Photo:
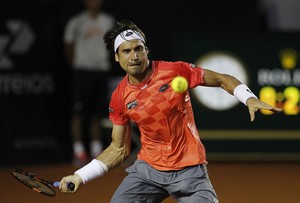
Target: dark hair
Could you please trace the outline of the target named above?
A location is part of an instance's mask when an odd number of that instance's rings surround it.
[[[117,36],[122,32],[126,30],[130,29],[137,32],[139,34],[145,39],[145,43],[146,43],[146,39],[145,35],[139,27],[132,22],[128,20],[123,20],[118,22],[117,22],[115,26],[107,31],[104,36],[103,38],[105,43],[106,43],[106,48],[112,53],[110,54],[114,54],[114,42]]]

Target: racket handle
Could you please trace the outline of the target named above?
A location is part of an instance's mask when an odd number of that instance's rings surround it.
[[[68,183],[67,187],[69,191],[74,191],[75,187],[75,184],[71,182],[69,183]]]
[[[75,187],[75,184],[71,182],[69,183],[67,183],[67,187],[69,191],[74,191]],[[60,181],[55,181],[53,184],[54,187],[59,188],[60,184]]]

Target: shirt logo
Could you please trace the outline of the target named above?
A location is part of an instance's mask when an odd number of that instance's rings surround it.
[[[138,102],[135,100],[126,104],[128,110],[129,110],[137,106],[138,106]]]
[[[169,84],[165,84],[163,85],[159,88],[159,92],[164,92],[169,88]]]

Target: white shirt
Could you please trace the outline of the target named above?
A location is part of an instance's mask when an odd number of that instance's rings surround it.
[[[111,66],[109,57],[109,53],[106,48],[103,38],[106,31],[112,27],[115,21],[114,17],[108,14],[102,12],[93,20],[87,13],[87,11],[85,11],[71,18],[67,24],[65,29],[64,40],[65,43],[74,43],[74,52],[73,67],[76,69],[80,69],[98,71],[108,71]]]

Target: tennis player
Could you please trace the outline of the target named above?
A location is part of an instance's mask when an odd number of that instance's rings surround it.
[[[116,60],[127,74],[112,94],[109,111],[109,117],[113,124],[112,135],[112,142],[97,158],[78,170],[72,175],[64,177],[61,181],[60,188],[62,192],[76,192],[80,186],[116,167],[122,163],[130,154],[131,132],[131,121],[138,126],[140,133],[141,148],[134,164],[126,169],[127,175],[115,192],[111,200],[112,203],[146,202],[153,203],[161,202],[171,195],[177,202],[217,203],[218,199],[215,191],[210,181],[208,174],[205,148],[200,140],[194,118],[189,92],[177,93],[172,90],[170,85],[173,78],[180,75],[186,78],[189,83],[189,89],[197,86],[220,87],[234,96],[248,107],[251,122],[255,120],[255,113],[259,108],[274,111],[281,111],[281,109],[271,106],[259,100],[250,90],[247,86],[232,76],[211,71],[182,61],[172,62],[149,60],[148,55],[149,51],[146,44],[146,38],[143,32],[132,22],[124,20],[117,23],[114,28],[106,32],[104,39],[108,48],[114,55]],[[75,184],[75,191],[68,191],[66,185],[69,181]]]

